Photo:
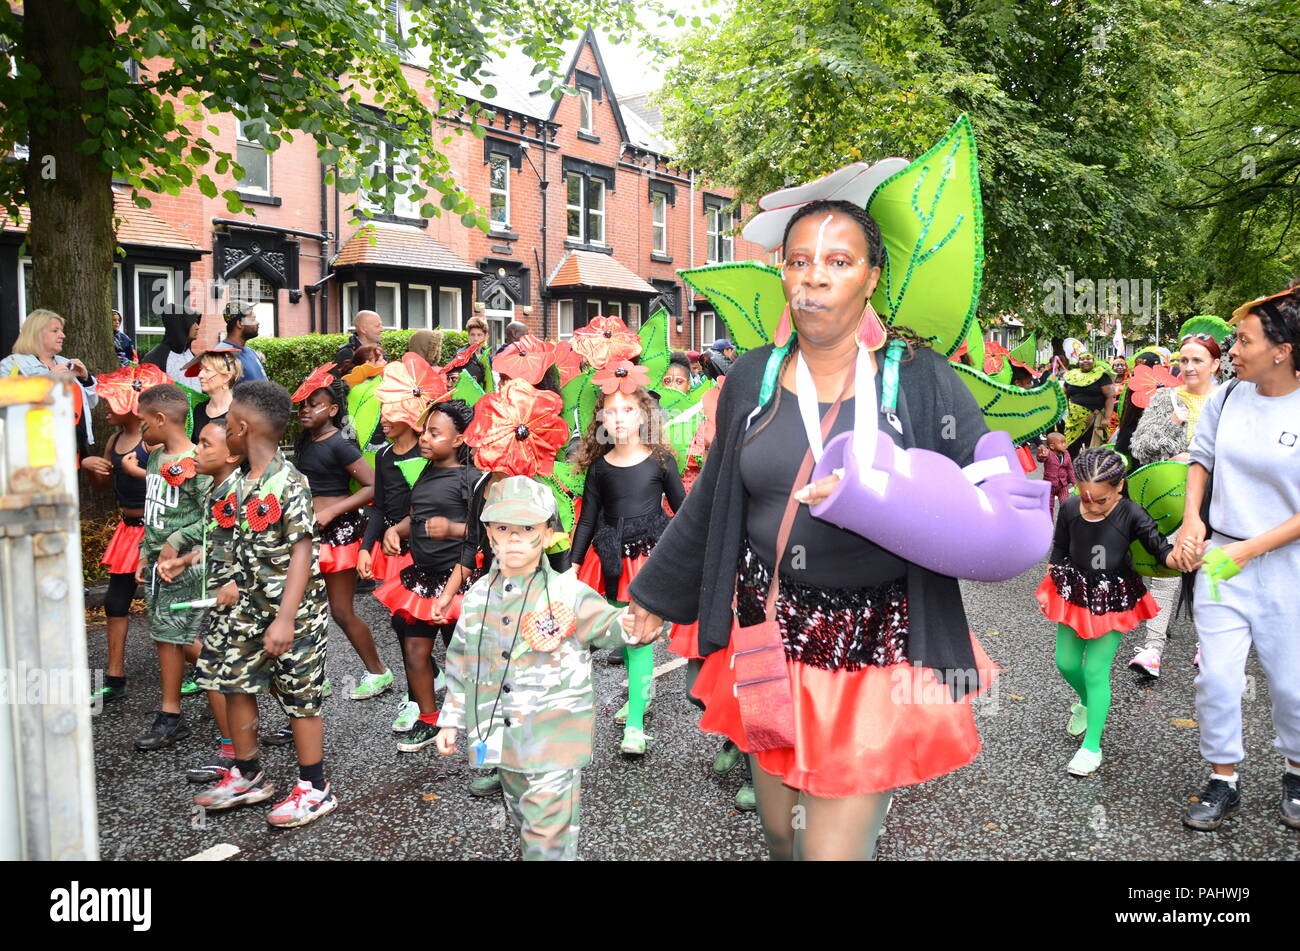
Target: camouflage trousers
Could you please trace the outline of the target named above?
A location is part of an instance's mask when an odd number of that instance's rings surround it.
[[[253,694],[273,692],[288,717],[305,718],[319,715],[322,701],[321,691],[325,680],[326,643],[328,613],[321,613],[297,633],[289,650],[276,658],[264,651],[264,634],[272,619],[259,622],[235,612],[227,621],[217,640],[205,639],[204,654],[208,655],[206,664],[199,658],[205,684],[210,683],[223,694]]]
[[[154,576],[154,563],[149,563],[144,573],[149,612],[149,628],[152,639],[157,642],[181,645],[190,645],[198,635],[204,613],[203,609],[192,609],[177,611],[169,610],[172,604],[204,598],[201,572],[192,565],[171,583],[167,583]]]
[[[207,612],[206,626],[201,633],[201,650],[196,663],[196,682],[204,691],[219,691],[221,686],[218,680],[223,656],[228,645],[229,633],[234,606],[214,607]]]
[[[580,826],[580,769],[530,773],[500,769],[499,774],[506,806],[512,821],[520,831],[523,861],[576,861]]]

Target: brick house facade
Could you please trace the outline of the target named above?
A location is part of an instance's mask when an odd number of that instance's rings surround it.
[[[724,233],[742,218],[726,210],[732,194],[701,184],[690,171],[675,165],[659,132],[658,112],[641,95],[621,102],[607,75],[597,38],[588,30],[568,51],[564,83],[580,91],[557,101],[536,90],[531,62],[506,59],[490,66],[496,97],[478,100],[493,111],[480,140],[467,127],[434,129],[432,140],[449,159],[456,180],[493,219],[490,234],[464,227],[454,213],[426,220],[400,200],[389,215],[370,204],[375,236],[348,224],[358,197],[326,185],[314,140],[301,134],[269,154],[240,139],[238,121],[231,115],[208,117],[248,171],[242,183],[214,176],[219,188],[237,187],[256,214],[229,214],[222,198],[206,199],[195,186],[177,196],[151,195],[152,209],[138,210],[124,193],[115,202],[124,222],[118,237],[129,256],[115,267],[114,298],[142,352],[158,339],[157,303],[182,299],[188,286],[190,306],[204,314],[200,338],[214,342],[224,334],[222,310],[231,299],[256,301],[265,337],[348,330],[358,309],[377,309],[388,327],[461,327],[474,313],[484,315],[498,339],[510,320],[524,321],[537,335],[566,337],[596,314],[618,314],[635,327],[661,303],[670,310],[673,345],[699,350],[726,332],[702,300],[694,301],[675,270],[721,260],[767,259],[764,249]],[[0,343],[7,352],[25,312],[22,224],[6,223],[0,233]],[[425,88],[418,53],[402,66],[415,90]]]

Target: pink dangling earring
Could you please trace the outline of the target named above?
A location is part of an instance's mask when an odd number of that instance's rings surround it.
[[[869,300],[864,310],[857,334],[858,341],[869,351],[879,350],[884,344],[886,339],[886,332],[882,323]]]
[[[784,308],[774,336],[774,345],[779,348],[786,346],[792,334],[792,322],[788,303]]]

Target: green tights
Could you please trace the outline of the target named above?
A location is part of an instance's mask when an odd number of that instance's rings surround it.
[[[625,646],[621,648],[629,683],[628,716],[625,725],[644,730],[644,715],[649,699],[654,667],[653,643],[634,647]],[[627,603],[610,600],[611,604],[623,606]]]
[[[1078,636],[1073,628],[1063,623],[1058,623],[1055,662],[1062,675],[1079,696],[1081,704],[1087,708],[1087,725],[1082,747],[1094,752],[1100,752],[1100,742],[1111,702],[1110,673],[1113,660],[1123,635],[1118,631],[1111,631],[1096,639],[1086,640]]]

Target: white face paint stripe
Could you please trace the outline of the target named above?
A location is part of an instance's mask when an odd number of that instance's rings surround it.
[[[824,239],[824,232],[833,219],[833,214],[828,213],[821,224],[819,229],[812,262],[814,266],[819,263],[822,251]]]

